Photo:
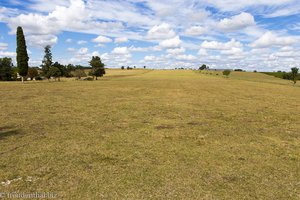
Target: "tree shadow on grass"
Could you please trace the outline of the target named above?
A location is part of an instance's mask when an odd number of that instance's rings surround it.
[[[17,129],[11,126],[4,126],[0,127],[0,141],[8,137],[22,134],[23,133],[19,130],[21,129]]]

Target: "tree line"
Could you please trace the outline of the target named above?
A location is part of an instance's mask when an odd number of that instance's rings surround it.
[[[0,81],[5,81],[18,80],[18,74],[21,78],[22,82],[24,82],[24,79],[28,78],[32,80],[34,79],[38,80],[54,78],[56,80],[60,80],[60,77],[76,77],[79,79],[88,75],[94,77],[92,79],[92,80],[96,79],[105,75],[105,66],[102,62],[100,56],[92,56],[91,60],[89,61],[90,69],[88,74],[85,71],[85,67],[78,65],[75,66],[71,64],[63,65],[57,62],[53,62],[52,59],[51,46],[47,45],[44,49],[44,57],[42,61],[41,68],[37,67],[29,67],[28,63],[29,59],[28,55],[27,50],[26,42],[22,27],[18,27],[16,35],[17,46],[16,51],[16,57],[17,65],[15,68],[11,58],[6,57],[4,58],[0,58]]]
[[[276,72],[261,72],[265,74],[274,76],[280,78],[288,80],[291,80],[295,85],[298,79],[299,81],[300,79],[299,68],[295,67],[293,67],[290,72],[284,72],[280,71]],[[206,70],[210,70],[209,66],[203,64],[197,69],[201,71]],[[229,77],[231,70],[226,69],[228,70],[223,70],[222,74],[227,77]],[[241,72],[245,72],[244,70],[240,69],[235,69],[232,71]],[[254,72],[257,72],[255,69]]]

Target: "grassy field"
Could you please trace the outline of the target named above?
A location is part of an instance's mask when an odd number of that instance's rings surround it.
[[[29,82],[25,84],[18,82],[0,82],[0,192],[55,192],[59,199],[283,199],[300,199],[300,91],[299,82],[295,87],[288,81],[258,73],[233,72],[229,79],[209,72],[153,70],[108,70],[107,76],[97,81],[75,81],[71,79],[58,82]]]

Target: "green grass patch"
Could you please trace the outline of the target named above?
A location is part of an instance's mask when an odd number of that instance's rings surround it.
[[[299,199],[300,161],[300,117],[300,88],[292,86],[290,82],[259,73],[234,72],[227,78],[223,78],[221,74],[217,76],[185,70],[107,70],[107,75],[97,81],[76,81],[72,79],[64,79],[60,82],[28,82],[24,84],[17,82],[0,82],[0,122],[0,192],[56,192],[60,199]]]

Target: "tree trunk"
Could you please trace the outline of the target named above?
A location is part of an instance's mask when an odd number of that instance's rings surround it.
[[[25,77],[21,76],[22,83],[24,83],[24,78]]]

